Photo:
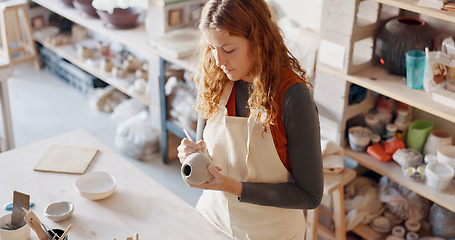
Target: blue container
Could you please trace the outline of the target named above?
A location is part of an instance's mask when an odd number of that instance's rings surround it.
[[[406,83],[409,88],[416,89],[420,89],[423,87],[423,83],[425,67],[425,52],[421,50],[412,50],[407,52],[406,53]]]

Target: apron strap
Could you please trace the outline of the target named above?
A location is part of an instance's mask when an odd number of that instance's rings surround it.
[[[228,81],[224,89],[223,90],[221,98],[219,104],[220,106],[224,106],[225,107],[229,99],[234,83],[233,81]]]

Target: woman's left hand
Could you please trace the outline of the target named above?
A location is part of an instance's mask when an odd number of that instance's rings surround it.
[[[239,197],[241,196],[242,189],[242,185],[240,181],[238,181],[231,177],[227,175],[222,174],[221,171],[222,170],[220,167],[213,165],[209,165],[208,169],[213,176],[208,182],[198,185],[191,184],[187,182],[187,184],[191,187],[199,188],[209,190],[217,190],[231,193]]]

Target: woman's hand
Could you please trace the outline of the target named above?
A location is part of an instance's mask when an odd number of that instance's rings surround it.
[[[188,138],[183,138],[179,146],[177,147],[178,153],[177,155],[180,160],[182,164],[188,156],[194,153],[199,152],[207,154],[207,150],[205,141],[204,140],[200,140],[200,141],[196,143]]]
[[[212,190],[218,190],[231,193],[239,197],[241,196],[242,189],[242,185],[240,181],[238,181],[231,177],[223,174],[221,172],[222,169],[218,167],[213,165],[209,165],[208,169],[213,176],[208,182],[198,185],[191,184],[187,182],[187,184],[191,187],[199,188],[203,189]]]

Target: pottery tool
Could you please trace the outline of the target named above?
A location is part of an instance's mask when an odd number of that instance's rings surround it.
[[[137,234],[135,234],[135,240],[139,240],[139,235]]]
[[[68,225],[66,229],[62,235],[57,239],[59,240],[63,240],[64,238],[73,227],[71,224],[69,225]]]
[[[52,237],[53,240],[56,236],[58,236],[52,229],[48,227],[43,223],[41,223],[41,228],[42,226],[43,230],[45,230],[49,237]]]
[[[188,139],[194,142],[194,141],[186,129],[183,129],[183,131]]]
[[[33,211],[29,211],[24,208],[23,209],[23,210],[26,214],[24,218],[24,221],[28,223],[31,228],[37,235],[39,239],[40,240],[50,240],[50,238],[47,233],[43,230],[41,226],[41,222],[38,217],[37,217]]]
[[[19,228],[25,225],[24,220],[24,215],[25,215],[22,209],[25,208],[27,211],[29,208],[29,202],[30,196],[14,190],[13,195],[13,201],[12,216],[11,223],[15,228]]]

